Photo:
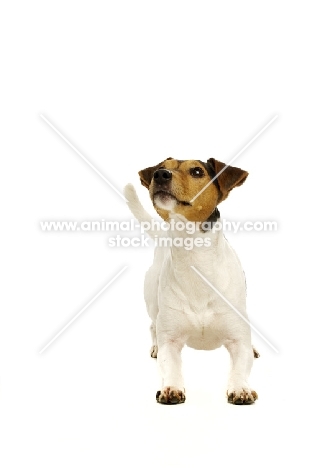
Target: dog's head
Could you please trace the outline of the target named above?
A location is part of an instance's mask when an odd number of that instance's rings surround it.
[[[218,204],[225,199],[233,188],[240,185],[246,180],[248,173],[236,167],[230,166],[226,167],[224,163],[211,158],[206,162],[197,160],[186,160],[182,161],[169,158],[155,166],[144,169],[139,172],[141,182],[148,190],[155,209],[162,218],[167,221],[171,212],[182,215],[188,220],[196,222],[203,222],[209,219],[213,214]]]

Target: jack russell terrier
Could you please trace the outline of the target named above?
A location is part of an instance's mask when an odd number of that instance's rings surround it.
[[[181,368],[181,350],[185,344],[196,349],[212,350],[224,345],[230,353],[231,367],[227,392],[228,403],[241,405],[252,404],[258,397],[256,392],[249,387],[248,380],[254,357],[259,357],[257,351],[251,347],[251,333],[246,311],[246,289],[244,273],[237,256],[219,229],[213,230],[213,225],[219,218],[218,204],[227,198],[230,191],[244,182],[248,176],[247,172],[236,167],[228,166],[212,158],[205,162],[194,160],[178,160],[169,158],[155,166],[141,170],[139,174],[142,185],[148,189],[155,210],[170,227],[168,231],[162,232],[150,229],[148,233],[152,238],[164,236],[172,241],[170,245],[156,247],[153,264],[146,274],[145,280],[144,295],[148,313],[152,321],[151,328],[152,341],[151,356],[157,358],[162,382],[162,389],[156,393],[156,400],[163,404],[176,404],[185,402],[185,392]],[[132,185],[128,184],[124,190],[129,208],[139,222],[152,224],[152,218],[143,208]],[[190,231],[171,228],[179,222],[194,228]],[[191,236],[194,248],[186,249],[181,241]],[[239,311],[238,315],[229,304]],[[203,278],[207,280],[204,285]]]

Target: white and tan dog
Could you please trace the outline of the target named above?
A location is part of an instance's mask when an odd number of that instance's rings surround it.
[[[226,240],[221,230],[205,229],[219,219],[217,205],[226,198],[231,190],[245,181],[248,173],[238,168],[229,166],[197,197],[196,196],[226,165],[212,158],[205,163],[197,160],[182,161],[169,158],[155,166],[139,171],[141,183],[147,188],[156,211],[171,227],[169,231],[161,234],[171,238],[171,243],[164,247],[156,247],[153,264],[146,274],[145,283],[145,299],[148,313],[152,320],[151,331],[153,343],[151,350],[151,357],[157,357],[162,381],[162,389],[156,393],[157,402],[165,404],[177,404],[185,401],[185,392],[181,368],[181,350],[185,344],[193,348],[211,350],[224,345],[229,351],[231,358],[231,368],[227,392],[228,402],[235,404],[252,404],[257,398],[257,394],[249,387],[248,378],[254,358],[260,355],[252,348],[250,326],[223,299],[216,290],[246,318],[246,290],[244,274],[237,256]],[[143,209],[133,186],[128,184],[124,191],[130,209],[139,222],[152,222],[152,217]],[[184,222],[185,228],[190,223],[193,228],[191,232],[171,229],[178,222]],[[201,277],[190,267],[194,266],[215,289],[204,283]],[[193,248],[186,248],[191,237]],[[158,232],[150,230],[149,233],[153,238]]]

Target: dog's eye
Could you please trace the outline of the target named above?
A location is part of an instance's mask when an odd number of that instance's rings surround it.
[[[194,167],[196,168],[191,168],[190,171],[190,175],[193,177],[200,178],[198,177],[203,177],[204,175],[204,170],[200,167]]]

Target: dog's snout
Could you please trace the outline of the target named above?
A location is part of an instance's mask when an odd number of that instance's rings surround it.
[[[156,183],[160,185],[169,182],[172,178],[172,172],[168,170],[164,169],[157,169],[159,170],[155,171],[153,176]]]

